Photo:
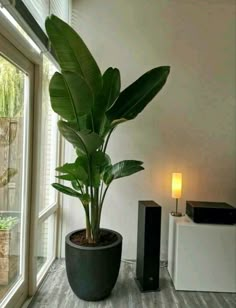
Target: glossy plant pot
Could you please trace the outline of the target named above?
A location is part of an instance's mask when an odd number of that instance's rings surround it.
[[[115,242],[109,245],[98,247],[89,247],[76,245],[71,240],[71,236],[76,233],[83,230],[76,230],[68,234],[65,241],[66,265],[67,276],[70,285],[74,293],[80,298],[87,301],[99,301],[109,296],[115,284],[118,277],[120,267],[122,247],[122,236],[118,233],[112,230],[106,229],[101,229],[110,232],[116,235],[117,239]]]

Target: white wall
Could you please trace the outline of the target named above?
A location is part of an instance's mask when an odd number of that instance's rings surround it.
[[[145,161],[145,171],[128,178],[117,180],[110,189],[104,207],[102,225],[116,230],[122,233],[124,238],[123,258],[136,258],[136,244],[138,200],[153,200],[162,205],[162,228],[161,259],[167,259],[168,214],[175,206],[170,189],[172,172],[179,171],[183,172],[183,196],[179,204],[184,212],[185,200],[194,200],[225,201],[236,205],[236,95],[235,91],[236,73],[236,21],[235,17],[236,5],[235,0],[174,0],[164,1],[118,0],[114,1],[106,0],[74,1],[73,25],[85,40],[103,71],[109,66],[117,66],[121,72],[123,89],[147,70],[160,65],[171,65],[171,73],[167,84],[159,96],[133,121],[120,125],[114,134],[108,150],[115,162],[124,159],[136,159]],[[64,197],[63,236],[70,231],[84,226],[84,216],[80,205],[74,198]],[[73,161],[73,156],[71,146],[66,146],[66,161]]]

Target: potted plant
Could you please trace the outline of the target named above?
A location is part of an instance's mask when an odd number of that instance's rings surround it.
[[[108,296],[114,286],[118,276],[120,264],[122,245],[122,236],[116,232],[111,230],[100,228],[101,214],[106,194],[112,182],[119,178],[128,176],[144,169],[141,161],[133,160],[126,160],[113,164],[110,158],[106,152],[108,143],[114,129],[121,123],[135,118],[163,87],[166,82],[170,70],[169,66],[157,67],[147,72],[121,92],[120,73],[118,69],[110,67],[102,74],[94,58],[79,35],[67,24],[53,15],[48,17],[45,24],[47,33],[59,64],[62,72],[56,72],[51,79],[49,88],[52,109],[63,119],[58,121],[58,127],[60,132],[66,140],[72,144],[75,150],[77,157],[74,162],[65,164],[56,169],[60,174],[57,178],[68,182],[70,186],[57,183],[52,184],[54,188],[63,193],[79,199],[84,209],[85,214],[86,228],[81,230],[75,230],[66,236],[66,269],[69,282],[75,294],[82,299],[91,301],[100,300]]]
[[[1,213],[0,218],[0,285],[8,285],[10,281],[15,275],[17,272],[17,260],[16,256],[13,255],[12,251],[14,247],[17,243],[17,230],[18,218],[16,217],[8,216],[4,216]]]

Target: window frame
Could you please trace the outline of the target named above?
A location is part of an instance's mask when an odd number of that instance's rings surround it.
[[[29,260],[28,245],[30,240],[29,233],[30,224],[28,223],[30,215],[30,208],[29,206],[31,198],[31,194],[32,156],[30,154],[32,150],[32,145],[33,123],[32,119],[28,119],[26,135],[27,139],[27,150],[25,159],[27,159],[28,163],[25,176],[25,188],[26,194],[24,220],[26,222],[25,226],[21,230],[21,234],[23,237],[23,276],[25,277],[19,279],[9,291],[6,296],[3,300],[1,304],[5,307],[16,307],[24,300],[27,295],[28,283]],[[13,63],[27,73],[28,77],[29,75],[30,89],[29,104],[27,114],[29,116],[33,114],[33,105],[34,97],[33,99],[34,83],[34,65],[24,55],[20,53],[14,45],[0,33],[0,47],[1,53],[8,61]]]
[[[38,189],[40,181],[37,177],[34,177],[34,199],[35,209],[33,221],[35,221],[35,226],[32,227],[31,232],[34,235],[35,243],[37,238],[39,229],[38,226],[50,217],[50,216],[55,215],[55,231],[53,241],[54,245],[53,250],[53,257],[46,262],[37,274],[37,245],[33,245],[31,253],[31,263],[32,261],[31,270],[32,274],[31,275],[33,279],[30,284],[30,295],[32,296],[36,291],[42,282],[48,270],[52,264],[56,257],[58,257],[57,244],[59,238],[57,233],[58,227],[60,223],[59,210],[60,205],[59,202],[59,194],[56,190],[55,201],[54,202],[42,210],[40,210],[40,207],[38,195],[40,192]],[[41,145],[40,142],[41,124],[40,126],[42,111],[41,113],[42,104],[37,104],[36,108],[36,114],[41,116],[38,116],[35,125],[35,145],[34,149],[35,151],[34,158],[35,156],[34,170],[35,168],[34,174],[36,174],[40,167],[40,149]],[[39,71],[38,94],[37,92],[39,102],[42,102],[42,96],[43,88],[42,90],[43,70],[43,55],[42,57],[42,63],[39,67],[40,73]],[[58,165],[60,161],[60,156],[61,146],[60,142],[61,138],[58,132],[57,137],[56,161],[56,165]]]
[[[29,137],[31,157],[29,164],[30,167],[28,171],[29,177],[32,181],[29,181],[28,190],[29,209],[27,219],[29,223],[26,227],[27,232],[26,233],[27,236],[26,243],[28,243],[27,254],[25,262],[27,269],[27,285],[24,292],[16,292],[15,294],[19,293],[19,295],[13,295],[10,300],[10,296],[14,293],[9,291],[9,296],[1,303],[7,308],[13,307],[17,308],[22,306],[27,297],[34,295],[41,283],[52,263],[59,254],[58,250],[59,231],[61,228],[60,218],[61,198],[57,192],[56,195],[56,201],[54,203],[39,214],[39,205],[37,201],[37,187],[38,183],[37,176],[37,167],[39,163],[39,152],[38,150],[40,146],[39,142],[40,122],[40,110],[42,98],[42,85],[43,63],[43,56],[34,50],[30,44],[5,16],[0,10],[0,47],[2,42],[4,42],[4,55],[9,55],[10,59],[18,63],[19,58],[26,59],[23,64],[23,70],[26,63],[31,63],[31,67],[33,70],[33,80],[34,84],[32,86],[33,92],[31,102],[31,110],[32,118],[29,124],[31,133]],[[37,283],[37,267],[36,265],[37,249],[36,241],[37,243],[38,221],[42,222],[52,215],[55,215],[55,229],[53,243],[54,241],[53,257],[41,273]],[[61,138],[58,133],[57,148],[57,165],[60,161],[62,148]],[[50,59],[55,64],[51,56],[48,52],[47,54]],[[34,243],[34,245],[30,245],[30,243]]]

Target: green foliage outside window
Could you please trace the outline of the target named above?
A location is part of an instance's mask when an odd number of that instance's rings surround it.
[[[18,218],[14,217],[6,217],[0,216],[0,230],[9,230],[13,228],[18,222]]]
[[[22,113],[24,98],[24,73],[21,71],[14,65],[0,56],[0,117],[20,117]]]

